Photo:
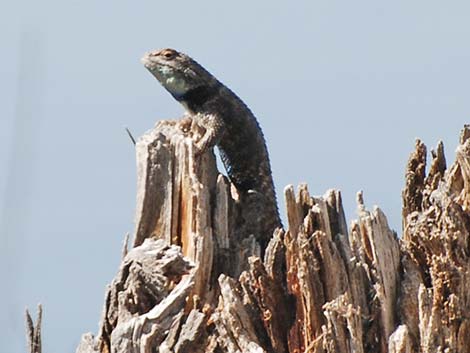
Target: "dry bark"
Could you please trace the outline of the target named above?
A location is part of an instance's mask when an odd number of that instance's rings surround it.
[[[403,192],[403,239],[399,239],[389,227],[384,213],[377,207],[370,211],[365,208],[362,193],[358,193],[358,218],[347,227],[339,190],[329,190],[323,197],[311,197],[305,184],[295,193],[292,185],[285,188],[288,228],[275,231],[262,260],[256,237],[244,232],[237,192],[217,170],[213,152],[195,156],[190,134],[181,131],[177,122],[162,122],[137,142],[138,185],[136,226],[134,248],[125,255],[118,274],[107,291],[101,329],[97,337],[85,334],[76,353],[107,352],[113,353],[126,352],[377,352],[470,352],[470,212],[470,128],[464,127],[455,163],[447,170],[442,142],[433,153],[429,171],[426,175],[426,147],[418,140],[407,166],[405,188]]]

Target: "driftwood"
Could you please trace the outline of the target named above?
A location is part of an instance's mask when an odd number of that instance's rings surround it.
[[[344,215],[340,191],[331,190],[321,197],[310,196],[306,185],[301,185],[296,193],[291,185],[285,189],[288,225],[287,230],[276,230],[262,260],[260,246],[253,235],[245,234],[240,223],[240,206],[237,193],[226,178],[218,173],[213,152],[195,157],[190,132],[183,132],[175,122],[163,122],[137,141],[138,185],[136,227],[133,247],[125,256],[117,275],[107,290],[100,332],[97,336],[84,335],[76,353],[216,352],[470,352],[470,212],[470,128],[464,128],[454,165],[447,170],[442,142],[433,153],[429,171],[426,175],[426,147],[418,140],[408,163],[403,198],[403,236],[400,240],[389,227],[385,215],[378,207],[370,211],[365,208],[362,193],[357,194],[358,217],[348,228]]]

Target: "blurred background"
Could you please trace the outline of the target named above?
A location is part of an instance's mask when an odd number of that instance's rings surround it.
[[[392,227],[401,234],[401,195],[406,161],[418,136],[431,148],[443,139],[449,164],[453,162],[460,129],[470,116],[470,26],[468,1],[395,1],[387,4],[375,1],[293,1],[239,1],[231,3],[219,1],[178,2],[162,1],[21,0],[3,3],[1,14],[0,113],[0,353],[25,353],[23,313],[26,306],[35,312],[38,301],[44,305],[43,346],[44,353],[74,352],[82,333],[97,331],[106,286],[117,272],[124,233],[133,231],[136,180],[134,148],[123,127],[127,127],[138,137],[160,119],[180,117],[182,109],[138,61],[145,51],[170,46],[190,54],[236,93],[251,107],[263,128],[270,151],[274,177],[284,219],[283,187],[306,181],[312,194],[321,195],[330,187],[342,190],[348,221],[355,218],[355,193],[363,189],[367,207],[377,204],[384,210]]]

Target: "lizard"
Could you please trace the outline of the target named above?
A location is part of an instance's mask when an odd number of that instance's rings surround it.
[[[259,240],[262,254],[275,229],[282,226],[278,210],[268,151],[263,133],[257,120],[251,111],[240,98],[204,68],[189,56],[176,50],[167,48],[146,53],[141,60],[144,65],[168,92],[183,106],[191,121],[205,130],[202,136],[195,143],[197,153],[202,153],[217,145],[221,159],[230,180],[235,186],[241,197],[242,206],[246,206],[245,221],[248,225],[248,233],[253,234]]]

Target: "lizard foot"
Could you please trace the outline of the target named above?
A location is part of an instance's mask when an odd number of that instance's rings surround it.
[[[191,131],[192,123],[193,121],[192,117],[188,116],[179,121],[179,126],[181,130],[185,133],[187,133]]]

